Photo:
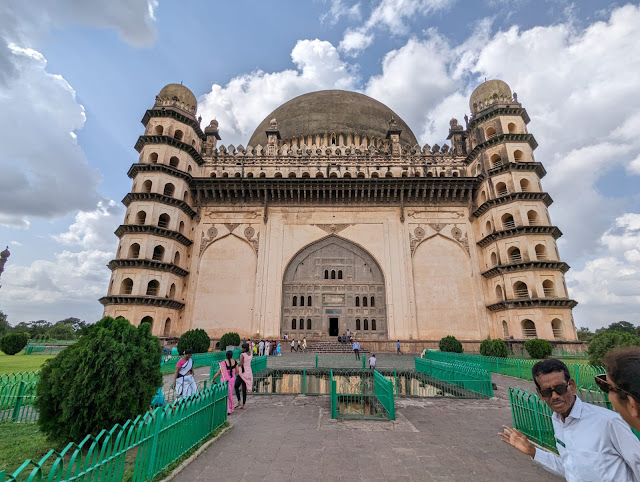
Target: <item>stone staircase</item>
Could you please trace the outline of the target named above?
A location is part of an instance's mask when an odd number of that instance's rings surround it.
[[[346,343],[339,343],[336,341],[318,341],[320,342],[310,343],[308,347],[307,352],[316,353],[339,353],[352,354],[353,352],[352,344],[348,342]],[[370,353],[362,343],[361,344],[360,352],[365,354]]]

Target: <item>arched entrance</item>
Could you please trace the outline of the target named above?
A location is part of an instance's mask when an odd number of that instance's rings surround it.
[[[281,334],[289,333],[296,337],[332,337],[340,335],[349,330],[360,338],[387,338],[385,283],[382,271],[376,260],[364,248],[337,236],[331,235],[304,248],[295,255],[287,267],[283,279],[283,290],[281,326]],[[356,327],[356,320],[376,320],[374,322]]]

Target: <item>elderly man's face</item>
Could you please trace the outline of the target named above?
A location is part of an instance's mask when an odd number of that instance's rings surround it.
[[[575,383],[572,379],[567,382],[563,372],[558,371],[546,374],[537,375],[536,380],[539,386],[538,393],[554,412],[567,416],[571,409],[575,400],[576,387]],[[562,394],[557,393],[556,390],[563,392]]]

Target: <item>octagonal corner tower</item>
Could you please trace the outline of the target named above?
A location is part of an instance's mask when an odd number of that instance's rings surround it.
[[[168,84],[142,119],[146,130],[134,146],[140,155],[128,172],[134,184],[123,201],[127,209],[123,224],[115,231],[120,240],[116,258],[109,263],[112,273],[108,294],[101,299],[107,315],[125,317],[135,324],[147,322],[155,335],[170,338],[194,328],[203,328],[214,340],[231,331],[252,339],[305,338],[310,343],[351,332],[371,351],[393,351],[399,338],[409,351],[419,352],[448,334],[459,338],[467,351],[477,351],[480,340],[499,337],[516,346],[533,337],[547,338],[563,348],[575,349],[576,335],[564,274],[570,267],[560,259],[556,241],[563,233],[552,224],[547,208],[553,201],[540,182],[547,172],[533,154],[538,142],[527,130],[528,114],[506,83],[494,79],[477,86],[470,98],[470,117],[464,115],[464,126],[452,117],[445,140],[420,146],[410,127],[391,108],[361,93],[333,90],[306,93],[284,103],[263,119],[244,146],[220,145],[225,126],[213,120],[202,130],[195,95],[183,85]]]

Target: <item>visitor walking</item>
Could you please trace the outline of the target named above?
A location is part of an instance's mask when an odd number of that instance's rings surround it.
[[[260,340],[259,344],[258,345],[258,352],[259,356],[263,356],[264,354],[264,340]]]
[[[615,410],[626,422],[636,430],[640,432],[640,346],[611,351],[603,358],[606,369],[606,374],[597,376],[595,380],[600,389],[608,395],[609,399]]]
[[[369,365],[370,369],[375,370],[376,366],[376,359],[375,354],[372,354],[369,358]]]
[[[360,345],[358,341],[354,341],[352,346],[355,356],[355,357],[358,361],[360,359],[360,355],[359,351],[360,349]]]
[[[301,344],[301,342],[298,338],[297,343],[297,351],[300,352],[302,351]]]
[[[194,378],[192,354],[192,350],[186,349],[183,356],[177,363],[174,377],[176,395],[178,399],[185,399],[197,393],[197,386]]]
[[[302,346],[303,352],[306,352],[307,346],[306,337],[303,337],[303,341]]]
[[[347,329],[347,339],[349,340],[351,337],[351,333],[349,329]]]
[[[278,341],[277,346],[277,355],[278,357],[281,356],[281,343],[282,342]]]
[[[265,355],[268,356],[269,356],[271,348],[271,344],[267,339],[265,342]]]
[[[255,357],[258,353],[258,344],[254,343],[253,345],[252,352]]]
[[[233,358],[233,351],[229,349],[226,353],[226,359],[220,362],[218,370],[211,380],[215,380],[220,375],[221,383],[228,382],[228,404],[227,411],[230,415],[234,410],[234,404],[233,395],[235,384],[237,367],[238,363]]]
[[[522,432],[503,425],[503,432],[499,433],[503,441],[529,456],[548,471],[571,481],[582,481],[591,480],[615,482],[620,481],[640,481],[640,442],[620,416],[612,410],[582,402],[576,395],[576,383],[570,376],[567,366],[559,360],[551,359],[538,362],[532,367],[532,374],[538,394],[553,411],[552,422],[558,455],[533,446]]]
[[[295,351],[297,351],[295,347],[295,340],[292,339],[292,340],[290,344],[290,352],[293,353]]]
[[[249,351],[249,347],[246,344],[242,346],[242,351],[238,365],[236,368],[237,376],[234,384],[236,396],[238,400],[238,406],[240,403],[240,389],[242,389],[242,405],[237,408],[243,409],[246,403],[247,391],[250,392],[252,391],[253,378],[251,366],[252,356]]]
[[[271,350],[272,356],[276,356],[276,354],[277,344],[275,340],[273,340],[271,346]]]
[[[397,355],[401,355],[402,353],[400,347],[401,347],[400,342],[401,341],[397,340]]]

